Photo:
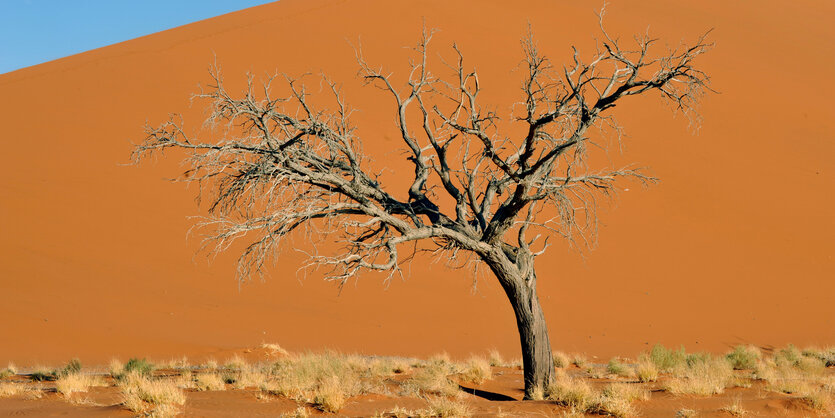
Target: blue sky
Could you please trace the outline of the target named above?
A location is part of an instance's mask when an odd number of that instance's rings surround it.
[[[134,38],[234,11],[273,1],[271,0],[0,0],[0,74]]]

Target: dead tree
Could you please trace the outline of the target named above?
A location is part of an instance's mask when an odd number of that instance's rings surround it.
[[[650,51],[657,41],[647,36],[635,37],[628,48],[601,28],[602,34],[597,51],[585,60],[574,48],[573,62],[557,70],[540,52],[530,33],[522,39],[523,62],[522,99],[509,123],[524,124],[526,134],[517,138],[502,136],[497,113],[486,110],[479,101],[480,83],[478,73],[467,69],[460,49],[453,45],[455,59],[447,63],[450,76],[439,77],[429,69],[426,52],[433,33],[423,32],[405,85],[396,85],[391,76],[368,64],[360,50],[356,51],[362,81],[383,89],[392,101],[401,138],[415,173],[407,192],[397,198],[369,168],[369,155],[363,151],[338,85],[322,77],[333,97],[334,111],[315,107],[302,80],[286,77],[286,95],[274,97],[271,78],[257,88],[250,75],[247,89],[238,98],[226,90],[218,68],[211,70],[212,82],[196,97],[209,101],[208,124],[228,127],[220,139],[202,140],[189,136],[176,115],[158,127],[148,127],[146,140],[135,148],[134,158],[171,148],[187,151],[191,166],[182,179],[210,186],[210,240],[220,252],[241,237],[247,244],[239,260],[239,279],[260,273],[285,238],[299,227],[342,244],[333,254],[311,253],[310,264],[329,267],[329,279],[342,283],[365,270],[396,272],[416,248],[453,259],[467,255],[490,269],[503,288],[515,312],[522,348],[526,399],[541,398],[554,372],[548,331],[537,293],[536,259],[548,246],[548,237],[555,235],[572,240],[594,236],[596,198],[613,193],[616,180],[629,177],[645,183],[655,180],[634,169],[590,168],[586,157],[590,128],[612,125],[610,110],[631,96],[655,92],[677,109],[693,116],[694,105],[708,87],[709,77],[694,66],[694,60],[710,48],[703,35],[690,45],[664,48],[658,55]]]

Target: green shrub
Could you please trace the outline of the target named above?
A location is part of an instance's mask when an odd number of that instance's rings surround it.
[[[152,364],[145,359],[131,358],[124,366],[124,373],[135,373],[143,375],[148,375],[152,372],[154,368],[153,364]]]
[[[58,374],[62,376],[66,376],[72,374],[79,373],[82,369],[82,365],[80,359],[71,359],[67,364]]]
[[[732,352],[727,354],[726,358],[732,366],[734,370],[752,370],[756,369],[760,356],[759,352],[755,347],[749,346],[737,345]]]
[[[48,371],[46,370],[36,370],[28,376],[33,381],[53,381],[57,379],[57,374],[55,370]]]
[[[783,364],[784,365],[796,366],[800,364],[802,358],[802,354],[800,350],[790,343],[787,347],[780,350],[778,352],[775,356],[775,362],[779,365]]]
[[[631,376],[632,372],[630,368],[616,358],[611,358],[607,366],[607,371],[608,373],[623,377],[627,377]]]
[[[670,371],[680,366],[686,365],[687,361],[687,355],[683,346],[678,350],[669,349],[660,344],[654,345],[649,354],[649,359],[662,371]]]

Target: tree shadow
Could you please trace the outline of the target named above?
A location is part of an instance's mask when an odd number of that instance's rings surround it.
[[[459,389],[465,392],[482,398],[491,401],[515,401],[518,399],[503,394],[487,391],[482,390],[474,388],[470,388],[460,385],[459,384]]]

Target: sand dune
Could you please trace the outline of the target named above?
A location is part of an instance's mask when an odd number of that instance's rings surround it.
[[[409,266],[407,278],[386,283],[371,275],[338,291],[315,275],[297,275],[302,257],[291,251],[280,258],[269,279],[240,285],[234,280],[234,254],[223,254],[210,265],[204,256],[193,257],[200,240],[185,238],[193,216],[203,214],[193,200],[196,190],[163,179],[179,174],[176,154],[138,166],[127,166],[133,142],[141,141],[144,122],[160,123],[168,112],[182,112],[193,127],[203,113],[198,103],[189,106],[189,95],[208,79],[207,67],[216,58],[231,85],[241,85],[244,74],[323,72],[343,83],[366,147],[379,159],[400,159],[393,116],[386,96],[358,81],[350,42],[361,38],[368,59],[402,75],[410,46],[418,37],[422,19],[439,30],[434,50],[445,54],[454,40],[481,73],[485,99],[505,113],[518,96],[519,39],[530,20],[544,51],[560,66],[570,55],[570,44],[588,52],[597,33],[594,5],[578,2],[283,0],[20,70],[0,76],[0,123],[3,127],[0,171],[0,361],[57,362],[72,357],[103,363],[112,355],[150,357],[200,354],[275,341],[292,350],[327,348],[370,353],[422,355],[445,350],[456,356],[495,347],[512,357],[519,349],[511,308],[490,276],[480,277],[473,293],[473,275],[422,260]],[[710,29],[717,46],[702,62],[719,93],[704,98],[702,130],[692,136],[684,117],[675,117],[655,98],[640,99],[616,112],[627,133],[624,153],[612,159],[649,166],[662,183],[646,189],[630,185],[603,215],[598,248],[582,255],[559,245],[538,264],[541,294],[555,348],[601,356],[636,353],[655,342],[717,352],[742,342],[764,345],[835,344],[835,259],[835,121],[835,81],[835,29],[829,23],[835,4],[827,1],[761,1],[754,7],[716,0],[612,2],[607,19],[609,30],[626,38],[647,29],[672,44]]]

